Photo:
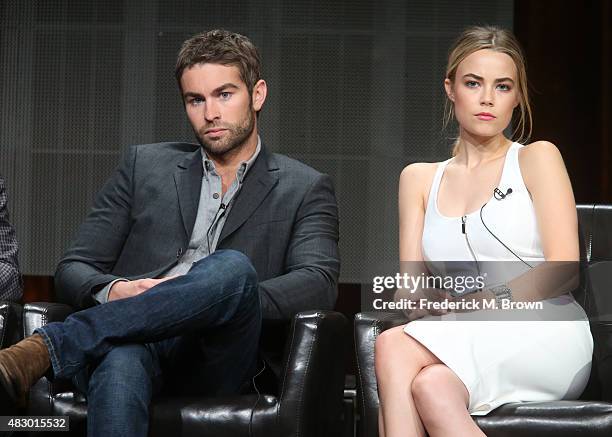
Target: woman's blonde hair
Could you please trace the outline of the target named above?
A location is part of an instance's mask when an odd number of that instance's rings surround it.
[[[513,139],[518,132],[517,142],[526,142],[532,134],[532,113],[529,101],[526,66],[523,52],[516,38],[510,31],[494,26],[475,26],[466,29],[458,38],[450,49],[446,71],[446,77],[454,84],[457,69],[460,63],[471,54],[479,50],[488,49],[507,54],[514,61],[517,71],[517,85],[519,97],[519,107],[520,114],[517,120],[517,124],[512,134]],[[454,117],[454,107],[448,96],[445,103],[444,120],[445,128]],[[458,140],[453,149],[453,155],[457,154]]]

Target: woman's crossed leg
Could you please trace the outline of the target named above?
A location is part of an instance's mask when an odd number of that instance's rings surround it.
[[[379,416],[379,437],[436,436],[485,436],[474,422],[468,412],[469,394],[460,378],[423,345],[403,331],[404,326],[399,326],[385,331],[378,336],[375,346],[375,365],[380,403]]]

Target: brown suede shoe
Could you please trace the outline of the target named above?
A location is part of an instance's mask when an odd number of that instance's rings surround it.
[[[48,350],[42,338],[39,334],[35,334],[6,349],[0,350],[0,403],[4,404],[8,402],[16,406],[21,407],[25,406],[26,402],[26,396],[30,388],[37,380],[41,378],[50,366],[50,360]]]

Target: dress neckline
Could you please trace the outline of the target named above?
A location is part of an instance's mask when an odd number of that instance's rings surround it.
[[[479,212],[482,207],[480,207],[475,210],[465,214],[461,216],[448,216],[441,213],[438,207],[438,198],[440,185],[446,168],[449,163],[455,158],[453,157],[441,163],[442,168],[436,182],[437,184],[436,189],[434,194],[433,205],[437,215],[443,218],[451,220],[461,219],[465,217],[473,215]],[[510,151],[514,148],[517,143],[516,142],[512,142],[505,154],[504,158],[504,162],[501,174],[497,183],[495,187],[499,187],[503,182],[507,167],[509,162],[508,158]],[[493,193],[490,197],[483,205],[485,205],[495,198]]]

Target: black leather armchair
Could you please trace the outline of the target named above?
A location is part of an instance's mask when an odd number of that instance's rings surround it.
[[[150,436],[284,436],[339,436],[342,421],[345,349],[349,332],[347,320],[342,314],[330,311],[312,311],[297,314],[291,324],[264,323],[262,335],[262,347],[270,365],[268,373],[257,379],[260,397],[257,393],[224,397],[156,397],[151,405]],[[50,382],[43,377],[31,390],[28,415],[66,415],[70,417],[70,435],[85,435],[87,400],[66,382]],[[24,305],[24,333],[29,336],[36,328],[53,321],[62,321],[73,311],[67,305],[52,303],[32,303]]]
[[[594,346],[593,364],[589,382],[580,400],[570,401],[516,403],[503,405],[485,416],[474,417],[477,424],[490,437],[545,436],[561,437],[578,435],[601,436],[612,436],[612,364],[612,205],[578,205],[583,271],[580,288],[574,295],[590,317]],[[359,313],[355,319],[354,332],[358,366],[358,400],[360,416],[360,436],[373,437],[378,435],[378,412],[379,402],[374,367],[374,346],[376,337],[384,330],[407,322],[400,313],[382,312]]]
[[[0,302],[0,349],[5,348],[19,341],[22,337],[22,307],[20,304],[11,302]]]
[[[19,341],[22,337],[22,307],[19,303],[4,302],[0,302],[0,349],[5,348]],[[0,401],[0,414],[9,415],[17,414],[20,412],[15,405],[4,401]]]

